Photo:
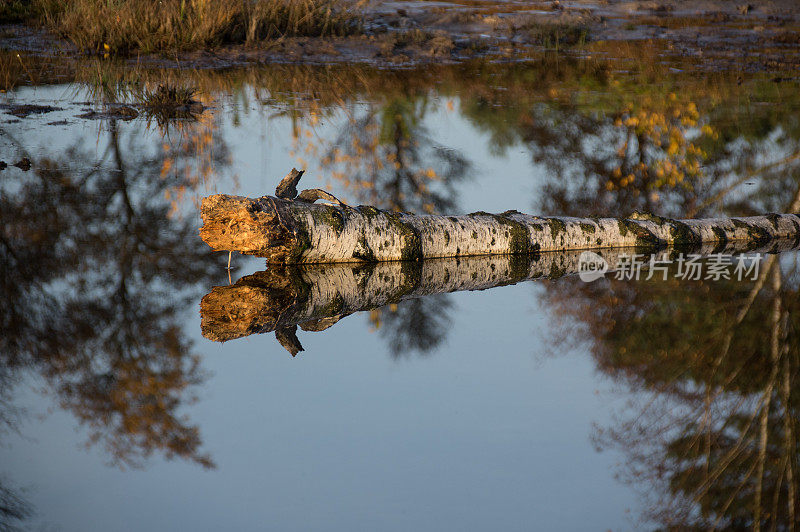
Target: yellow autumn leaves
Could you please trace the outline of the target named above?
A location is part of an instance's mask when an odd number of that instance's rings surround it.
[[[666,101],[658,102],[650,98],[636,104],[628,103],[614,118],[613,125],[618,131],[617,137],[623,139],[616,151],[616,162],[605,184],[606,190],[611,191],[635,187],[636,192],[648,191],[657,199],[659,190],[678,187],[691,187],[693,181],[702,175],[702,163],[708,156],[702,145],[708,139],[717,140],[718,134],[709,124],[701,124],[700,114],[694,102],[679,102],[675,93],[670,93]]]

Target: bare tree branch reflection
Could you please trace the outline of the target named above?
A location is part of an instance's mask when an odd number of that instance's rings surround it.
[[[388,312],[383,309],[376,309],[370,313],[372,323],[389,342],[390,352],[394,358],[401,358],[413,352],[426,353],[438,346],[446,339],[452,320],[449,313],[453,306],[451,298],[446,294],[434,294],[425,297],[401,302],[391,305]]]
[[[0,476],[0,532],[16,532],[23,529],[19,525],[33,515],[34,511],[30,503],[21,496],[19,492],[8,487],[4,479]]]
[[[749,281],[680,281],[615,281],[586,285],[555,283],[547,292],[548,303],[575,321],[583,340],[588,343],[599,368],[620,383],[631,394],[628,403],[609,427],[598,427],[594,437],[599,448],[616,448],[627,457],[620,478],[642,489],[648,505],[642,519],[669,530],[744,529],[793,530],[798,506],[796,470],[800,462],[800,446],[795,429],[799,403],[793,392],[800,360],[800,308],[797,303],[800,280],[796,263],[786,262],[790,257],[769,256],[763,263],[757,279]],[[799,194],[788,208],[797,208]]]
[[[465,179],[470,168],[469,160],[457,151],[437,144],[423,123],[431,107],[427,92],[397,96],[381,103],[370,103],[363,111],[356,110],[322,158],[323,168],[331,167],[333,176],[354,192],[360,202],[397,211],[421,211],[429,213],[455,212],[457,208],[458,184]],[[429,298],[401,303],[370,312],[370,321],[389,342],[392,355],[398,357],[412,352],[425,353],[436,349],[446,337],[452,303],[446,294]]]
[[[191,460],[205,467],[214,466],[209,455],[202,453],[199,427],[190,424],[181,410],[192,400],[191,390],[204,380],[198,357],[182,328],[184,315],[204,286],[224,267],[223,258],[210,255],[196,236],[195,220],[172,215],[173,207],[164,193],[196,183],[190,171],[161,178],[164,161],[169,157],[177,167],[194,168],[192,159],[179,151],[160,151],[148,156],[136,131],[131,131],[126,145],[118,122],[108,122],[108,145],[98,161],[76,145],[54,159],[37,161],[34,172],[0,186],[0,264],[0,291],[4,300],[14,303],[0,308],[0,322],[5,333],[0,340],[0,365],[7,371],[34,370],[45,377],[62,406],[68,409],[89,429],[90,442],[102,445],[116,465],[140,466],[153,452]],[[226,150],[218,144],[216,164],[225,164]]]

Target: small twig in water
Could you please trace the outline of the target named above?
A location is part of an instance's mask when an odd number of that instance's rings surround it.
[[[33,85],[38,85],[38,84],[33,76],[27,67],[22,60],[22,59],[19,53],[16,54],[16,55],[20,63],[25,71],[28,75]]]

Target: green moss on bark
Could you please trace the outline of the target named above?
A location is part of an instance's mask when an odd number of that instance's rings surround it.
[[[702,238],[688,225],[682,222],[675,220],[671,220],[667,222],[670,227],[670,234],[673,240],[673,245],[677,247],[695,246],[702,243]]]
[[[527,226],[520,222],[507,218],[502,215],[493,215],[494,219],[505,228],[508,233],[509,243],[508,253],[513,254],[528,254],[532,252],[531,240]]]
[[[629,233],[633,233],[636,239],[635,244],[637,247],[648,248],[661,248],[667,246],[667,242],[655,235],[653,232],[632,220],[619,220],[620,233],[625,236]]]
[[[402,237],[401,252],[401,260],[408,261],[417,261],[422,259],[422,243],[418,231],[411,225],[402,221],[398,215],[393,213],[385,213],[391,224]]]
[[[552,238],[555,242],[555,239],[559,233],[564,233],[566,230],[566,224],[562,220],[555,218],[548,219],[548,224],[550,228]]]

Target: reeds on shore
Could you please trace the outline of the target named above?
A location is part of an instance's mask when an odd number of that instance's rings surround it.
[[[359,3],[352,0],[72,0],[30,0],[30,15],[53,31],[72,41],[79,49],[101,53],[126,53],[133,52],[150,53],[162,51],[189,50],[228,44],[252,44],[292,36],[343,36],[358,33],[360,29],[360,20],[354,7]]]

